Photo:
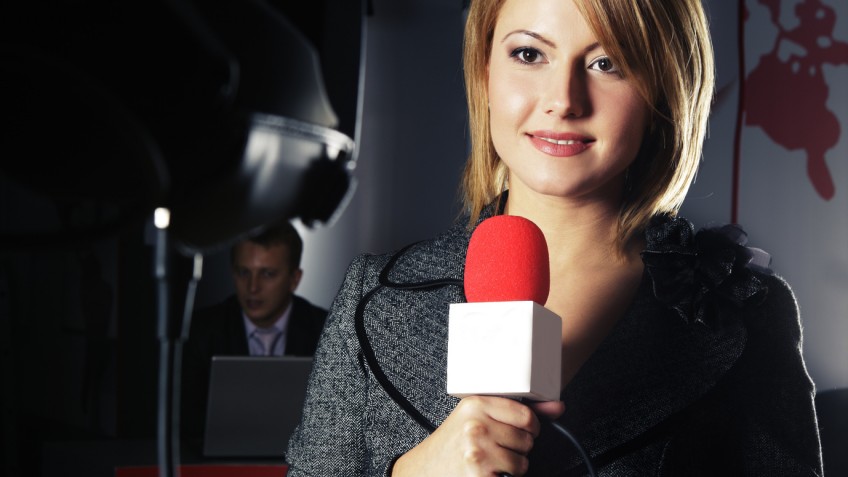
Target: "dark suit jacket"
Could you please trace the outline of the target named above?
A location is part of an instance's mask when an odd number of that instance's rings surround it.
[[[770,272],[748,266],[749,250],[732,240],[708,233],[695,235],[687,220],[663,218],[646,230],[645,270],[639,291],[626,313],[561,394],[567,408],[559,422],[580,440],[602,476],[821,475],[820,445],[813,402],[814,389],[800,352],[801,334],[797,305],[787,282]],[[449,304],[465,301],[462,284],[465,255],[471,233],[461,222],[443,235],[416,245],[398,255],[362,255],[352,262],[338,296],[334,300],[313,368],[301,423],[291,438],[286,454],[290,476],[388,476],[393,461],[429,435],[427,431],[379,381],[384,377],[428,422],[439,426],[459,401],[445,392]],[[530,455],[530,476],[585,475],[580,456],[569,442],[546,424]],[[372,349],[378,369],[369,361]],[[437,282],[443,285],[411,286]]]
[[[242,313],[235,294],[220,303],[197,311],[193,316],[189,337],[184,347],[182,374],[181,422],[183,436],[190,439],[198,438],[203,434],[211,361],[212,357],[217,355],[246,356],[249,351]],[[288,325],[285,350],[285,355],[302,356],[313,356],[328,312],[300,297],[294,296],[291,314]]]

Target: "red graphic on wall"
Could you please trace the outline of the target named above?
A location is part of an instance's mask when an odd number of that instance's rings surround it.
[[[759,63],[745,80],[745,124],[760,127],[773,141],[789,150],[806,150],[808,176],[817,193],[825,200],[830,200],[835,194],[834,182],[825,160],[825,153],[839,141],[840,126],[836,115],[826,107],[829,89],[822,72],[823,64],[848,65],[848,43],[834,40],[833,34],[836,17],[835,11],[818,0],[806,0],[796,6],[795,12],[800,24],[788,31],[780,25],[781,0],[758,0],[769,9],[772,21],[779,30],[773,49],[760,59]]]

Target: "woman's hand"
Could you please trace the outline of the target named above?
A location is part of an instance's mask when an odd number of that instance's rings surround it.
[[[455,409],[431,435],[396,461],[392,471],[392,477],[417,476],[496,476],[505,473],[518,477],[525,474],[529,464],[527,457],[539,432],[540,424],[534,411],[550,418],[557,418],[564,410],[563,402],[556,401],[526,405],[511,399],[487,396],[472,396],[462,399]]]

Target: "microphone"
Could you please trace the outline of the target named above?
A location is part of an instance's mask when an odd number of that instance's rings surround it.
[[[447,393],[460,398],[471,395],[490,395],[546,401],[559,399],[561,383],[561,318],[543,306],[549,294],[550,274],[547,244],[541,230],[530,220],[517,216],[500,215],[489,218],[480,223],[470,239],[465,265],[464,286],[468,303],[450,303],[449,316],[447,370]]]

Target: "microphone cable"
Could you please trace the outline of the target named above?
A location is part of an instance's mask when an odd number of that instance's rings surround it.
[[[553,428],[567,439],[578,452],[586,466],[588,475],[591,477],[596,477],[596,472],[590,458],[580,442],[570,431],[557,421],[543,416],[539,416],[540,421],[544,424],[550,424]],[[498,476],[501,477],[513,477],[509,474],[503,473]],[[524,398],[518,398],[518,402],[525,402]]]
[[[596,477],[597,475],[593,465],[587,453],[576,437],[562,425],[555,420],[544,418],[542,418],[544,423],[550,424],[552,427],[569,440],[573,446],[578,452],[587,469],[587,472],[590,477]],[[507,473],[500,473],[497,477],[512,477],[512,475]]]
[[[545,421],[552,425],[554,428],[569,440],[580,455],[587,469],[588,475],[591,477],[596,477],[596,472],[589,456],[581,444],[576,437],[556,420],[546,420]]]

